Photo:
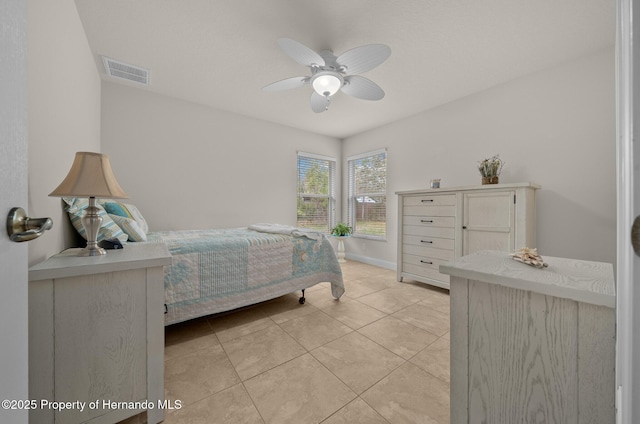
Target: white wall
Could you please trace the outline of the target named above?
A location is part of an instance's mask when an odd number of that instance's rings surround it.
[[[388,236],[385,242],[351,238],[347,244],[347,253],[371,259],[375,263],[390,266],[396,263],[397,215],[395,191],[426,188],[431,178],[441,178],[443,187],[464,186],[481,183],[476,167],[481,159],[499,153],[506,162],[501,182],[533,181],[543,186],[538,197],[538,246],[540,254],[615,263],[615,165],[614,52],[609,50],[510,82],[343,141],[308,133],[108,82],[102,83],[102,151],[110,155],[117,178],[150,223],[152,230],[239,227],[258,221],[295,224],[296,150],[345,158],[351,155],[383,147],[388,147]]]
[[[73,0],[28,0],[27,58],[29,174],[29,196],[28,205],[22,205],[31,217],[52,217],[55,226],[39,238],[28,243],[30,265],[37,263],[69,246],[75,235],[61,207],[61,199],[47,196],[63,180],[70,168],[76,151],[100,151],[100,81],[96,66]]]
[[[441,178],[443,187],[468,186],[482,183],[476,165],[482,159],[498,153],[506,163],[500,178],[501,182],[536,182],[542,186],[538,199],[538,249],[542,256],[556,256],[615,263],[616,251],[615,105],[614,52],[614,48],[486,90],[409,118],[344,140],[343,157],[383,147],[388,147],[388,193],[387,242],[351,238],[348,243],[346,252],[391,264],[396,263],[397,229],[397,191],[427,188],[431,178]]]
[[[120,184],[130,196],[129,202],[136,205],[148,221],[152,231],[181,229],[230,228],[245,226],[259,222],[269,222],[296,225],[296,206],[297,150],[340,158],[341,143],[338,139],[317,135],[211,108],[108,82],[102,82],[102,151],[110,156],[112,167]]]

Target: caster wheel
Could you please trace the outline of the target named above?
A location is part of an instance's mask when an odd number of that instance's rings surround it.
[[[305,298],[303,297],[302,297],[299,299],[299,303],[302,304],[306,303],[305,302]]]

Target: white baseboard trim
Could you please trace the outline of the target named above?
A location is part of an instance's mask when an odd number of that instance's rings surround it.
[[[346,260],[352,260],[372,265],[392,270],[396,270],[397,268],[396,263],[377,259],[374,258],[346,253]]]

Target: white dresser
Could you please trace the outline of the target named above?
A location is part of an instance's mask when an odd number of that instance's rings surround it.
[[[612,264],[544,256],[549,268],[537,269],[513,260],[505,252],[481,251],[442,266],[441,270],[451,276],[451,424],[561,423],[566,424],[602,424],[615,422],[615,284]]]
[[[400,282],[405,278],[449,289],[449,276],[439,272],[440,265],[459,257],[484,249],[511,251],[524,247],[536,247],[536,190],[541,187],[532,183],[515,183],[464,187],[402,191],[398,192],[398,236],[397,277]]]
[[[145,401],[152,402],[147,414],[147,423],[161,422],[164,416],[158,402],[164,400],[164,277],[163,266],[171,264],[171,256],[164,244],[131,244],[120,250],[109,250],[105,256],[77,257],[77,249],[69,249],[29,269],[29,398],[38,402],[38,408],[30,410],[29,423],[114,423],[144,411]],[[41,404],[54,401],[72,402],[58,411],[55,404]]]

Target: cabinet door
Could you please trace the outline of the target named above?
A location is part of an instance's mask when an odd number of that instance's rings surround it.
[[[469,424],[494,423],[604,423],[613,421],[596,421],[586,417],[578,422],[578,366],[578,305],[575,301],[468,279],[468,408]]]
[[[491,250],[510,251],[514,250],[515,236],[514,226],[515,222],[515,209],[514,200],[515,192],[511,190],[499,191],[490,191],[485,192],[463,193],[463,239],[462,254],[467,255],[480,250]]]
[[[103,409],[102,400],[117,402],[142,401],[146,398],[146,380],[147,376],[146,359],[147,348],[146,325],[146,305],[145,268],[125,271],[56,279],[54,296],[55,310],[54,316],[55,346],[55,399],[61,401],[77,400],[87,402],[99,400],[99,408],[69,409],[56,412],[55,421],[63,423],[80,423],[108,413],[114,416],[112,423],[121,420],[136,412],[125,409]]]

